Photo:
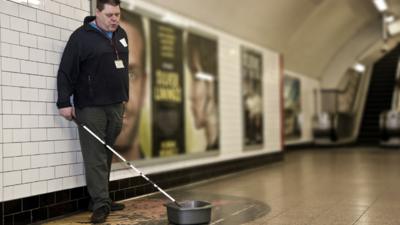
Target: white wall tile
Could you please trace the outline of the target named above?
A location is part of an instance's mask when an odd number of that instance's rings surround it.
[[[75,152],[68,152],[66,153],[62,153],[62,164],[70,164],[77,163],[77,160]]]
[[[40,101],[51,102],[55,102],[56,91],[54,90],[50,90],[40,89],[39,92],[39,96],[38,100]]]
[[[30,141],[30,130],[28,129],[13,129],[13,142],[25,142]]]
[[[24,32],[28,32],[28,20],[19,18],[17,17],[10,17],[11,29],[18,31]]]
[[[63,187],[71,189],[70,188],[76,187],[78,186],[77,177],[73,176],[71,177],[67,177],[63,178]]]
[[[35,156],[31,156],[31,168],[40,168],[47,167],[48,165],[48,155],[33,155]]]
[[[56,53],[60,53],[62,54],[66,44],[65,41],[63,41],[53,40],[53,51],[58,52]]]
[[[29,87],[29,78],[30,76],[26,74],[14,73],[10,73],[11,75],[11,84],[12,86]],[[22,92],[21,93],[22,95]]]
[[[39,93],[38,89],[30,88],[21,88],[21,100],[30,101],[38,101],[38,93]]]
[[[19,44],[19,40],[20,36],[18,31],[15,31],[7,29],[2,28],[0,29],[1,35],[1,41],[4,42],[14,44]]]
[[[31,102],[30,104],[31,114],[35,114],[42,115],[46,114],[46,103],[42,102]]]
[[[88,12],[90,11],[90,0],[84,0],[80,1],[81,3],[81,9]]]
[[[14,171],[12,172],[4,172],[3,175],[3,183],[6,187],[7,186],[18,184],[21,184],[22,179],[21,178],[21,171]]]
[[[4,114],[11,114],[12,112],[12,101],[2,101],[2,110]]]
[[[11,58],[2,57],[2,71],[19,72],[20,72],[21,66],[20,60]]]
[[[68,26],[68,19],[62,16],[57,15],[53,15],[53,24],[54,26],[66,29]]]
[[[10,87],[4,86],[6,87],[2,87],[2,95],[3,99],[16,100],[20,100],[21,98],[21,88],[15,87]]]
[[[56,153],[54,154],[48,154],[48,165],[50,166],[61,165],[63,164],[62,153]]]
[[[51,64],[43,63],[39,63],[37,64],[38,66],[38,73],[39,75],[48,76],[54,76],[53,73],[53,66]]]
[[[46,62],[49,63],[55,64],[59,64],[59,63],[61,59],[61,55],[62,54],[51,51],[46,51]]]
[[[46,79],[46,88],[48,89],[55,90],[57,87],[57,82],[56,78],[52,78],[48,77]]]
[[[70,36],[72,33],[72,31],[64,29],[61,29],[61,40],[66,42],[67,41],[68,41]]]
[[[0,12],[5,14],[12,15],[18,15],[19,11],[18,4],[17,4],[14,2],[9,1],[5,0],[0,0],[0,6],[1,4],[0,11]]]
[[[1,43],[1,54],[4,58],[4,56],[8,57],[12,57],[12,53],[11,48],[12,45],[7,43]]]
[[[22,171],[22,183],[29,183],[34,182],[38,180],[39,180],[39,169],[29,169],[31,170],[26,170]]]
[[[3,190],[3,200],[5,201],[9,200],[14,199],[14,187],[12,186],[7,186],[9,187],[4,187]]]
[[[9,143],[13,141],[13,134],[12,129],[3,129],[3,142],[5,143]]]
[[[73,31],[80,27],[81,26],[83,22],[81,21],[77,21],[73,19],[68,19],[68,24],[67,28],[72,31]]]
[[[55,146],[55,152],[62,152],[79,151],[80,149],[80,145],[78,140],[65,140],[61,141],[56,141],[54,142]]]
[[[28,20],[36,21],[36,14],[37,10],[33,8],[27,6],[21,5],[19,5],[19,16]]]
[[[3,128],[21,128],[21,116],[19,115],[3,115]]]
[[[37,22],[49,25],[53,25],[53,18],[52,14],[45,11],[39,10],[37,12]]]
[[[41,181],[37,182],[31,183],[31,191],[32,195],[37,195],[45,193],[47,193],[47,181]]]
[[[38,127],[38,116],[36,115],[25,115],[21,116],[21,127],[24,128],[34,128]],[[34,138],[31,139],[34,140]]]
[[[23,198],[31,195],[30,184],[20,184],[22,185],[18,185],[14,186],[14,198]]]
[[[48,183],[48,187],[47,185],[48,192],[52,192],[62,190],[63,188],[62,178],[58,178],[60,179],[49,180]]]
[[[60,11],[62,16],[70,18],[74,18],[74,8],[71,7],[66,5],[61,5],[60,7]],[[75,2],[77,2],[76,0]],[[78,3],[79,5],[79,2]]]
[[[13,169],[13,158],[3,158],[3,170],[4,172],[8,171],[12,171]]]
[[[31,158],[30,156],[23,156],[19,157],[14,157],[13,160],[13,169],[16,170],[21,170],[30,168],[30,164]]]
[[[27,47],[16,45],[11,45],[11,50],[12,52],[11,57],[21,59],[28,59],[29,57],[29,52]]]
[[[43,127],[50,128],[55,126],[54,117],[55,116],[39,116],[39,122],[38,127]]]
[[[0,14],[0,27],[5,28],[10,28],[10,16],[4,14]]]
[[[34,61],[41,62],[45,62],[45,51],[40,49],[30,48],[29,51],[29,60]]]
[[[43,24],[30,21],[29,22],[29,33],[32,34],[42,36],[46,35],[45,34],[45,25],[43,25]]]
[[[74,19],[78,20],[79,21],[83,21],[80,23],[83,23],[85,17],[89,15],[89,13],[87,11],[78,9],[74,9]]]
[[[39,146],[38,142],[29,142],[27,143],[22,143],[22,155],[34,155],[39,154]],[[32,163],[32,159],[31,157],[31,161]]]
[[[38,68],[37,68],[38,66],[36,62],[31,61],[21,60],[21,71],[22,73],[33,74],[37,74],[38,72]]]
[[[47,25],[46,24],[45,31],[46,37],[54,39],[60,39],[61,35],[61,31],[60,28],[55,27]]]
[[[40,154],[44,154],[53,153],[54,151],[54,142],[50,141],[45,141],[43,142],[39,142],[39,150]],[[62,157],[61,155],[60,157]],[[60,161],[61,163],[61,160]]]
[[[52,1],[46,1],[45,8],[46,11],[56,14],[60,14],[60,4],[56,2]]]
[[[70,0],[66,0],[68,5],[72,6],[76,8],[80,8],[81,6],[81,2],[82,0],[80,1]],[[84,0],[82,1],[86,1]]]
[[[40,170],[39,173],[40,173],[39,175],[39,179],[42,180],[46,180],[53,179],[55,175],[54,172],[54,167],[47,167],[43,168],[38,169]]]
[[[39,49],[48,50],[52,50],[53,48],[53,44],[52,39],[47,38],[43,37],[39,37],[37,38],[38,42],[38,47]]]
[[[24,33],[20,33],[20,44],[24,46],[33,47],[37,47],[37,37],[34,35]]]
[[[56,104],[52,103],[47,103],[47,114],[52,115],[59,115],[58,111],[58,107],[57,109]],[[56,123],[56,118],[55,121]]]
[[[47,140],[47,134],[46,129],[31,129],[31,141],[43,141]]]
[[[62,177],[66,177],[70,175],[70,166],[68,165],[63,165],[59,166],[56,166],[55,171],[55,177],[58,178]]]
[[[29,86],[33,88],[46,88],[47,84],[46,83],[46,77],[40,76],[32,76],[34,75],[30,76],[30,84]],[[40,91],[42,90],[39,90],[39,96],[39,101],[42,101],[40,100],[42,97],[40,96],[42,93]]]
[[[30,112],[30,103],[25,101],[12,101],[12,113],[17,114],[29,114]]]

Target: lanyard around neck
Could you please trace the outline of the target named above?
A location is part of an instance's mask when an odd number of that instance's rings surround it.
[[[106,31],[105,31],[98,26],[96,20],[94,20],[95,25],[100,32],[104,35],[110,40],[110,44],[111,44],[116,54],[117,60],[119,60],[119,55],[115,42],[115,36],[113,32],[111,38],[109,38],[109,37]]]

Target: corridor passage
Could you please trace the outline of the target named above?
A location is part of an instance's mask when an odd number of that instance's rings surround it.
[[[211,224],[218,224],[233,225],[237,224],[256,225],[394,225],[400,224],[400,149],[388,149],[357,147],[359,148],[338,148],[303,150],[286,152],[284,161],[259,168],[242,172],[192,185],[169,190],[169,192],[179,200],[190,199],[205,200],[213,203],[212,219]],[[124,202],[127,206],[126,210],[111,213],[106,223],[114,225],[168,224],[164,204],[167,200],[161,194],[154,194],[139,198],[128,200]],[[90,212],[83,212],[46,224],[82,224],[89,222]]]

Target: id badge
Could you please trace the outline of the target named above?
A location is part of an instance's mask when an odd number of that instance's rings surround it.
[[[117,69],[121,69],[124,68],[124,65],[122,60],[115,60],[114,63],[115,61],[115,65]]]
[[[120,43],[125,47],[129,46],[128,45],[125,38],[121,38],[123,39],[120,39]]]

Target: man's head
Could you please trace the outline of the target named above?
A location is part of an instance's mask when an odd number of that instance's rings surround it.
[[[109,32],[114,32],[118,27],[120,20],[120,0],[97,0],[96,18],[96,22],[99,27],[103,30]]]

